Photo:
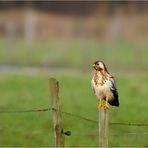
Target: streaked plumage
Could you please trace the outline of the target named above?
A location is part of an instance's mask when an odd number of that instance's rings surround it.
[[[95,73],[92,79],[91,84],[93,89],[96,96],[99,100],[100,102],[98,108],[102,107],[102,100],[106,100],[105,107],[108,108],[109,108],[109,104],[113,106],[119,106],[118,95],[116,84],[114,79],[113,76],[110,75],[105,65],[102,61],[96,61],[93,65],[94,70],[95,68]]]

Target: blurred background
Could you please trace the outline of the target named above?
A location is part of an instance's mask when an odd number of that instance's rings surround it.
[[[111,67],[115,65],[116,69],[123,64],[121,70],[123,67],[138,68],[147,68],[147,64],[143,57],[143,50],[148,37],[148,21],[147,17],[148,13],[148,3],[139,1],[135,2],[128,1],[124,2],[103,2],[99,1],[93,2],[88,1],[84,2],[75,1],[67,2],[54,1],[38,2],[10,2],[0,2],[0,25],[1,53],[0,64],[4,65],[31,66],[58,67],[79,68],[88,69],[93,61],[97,59],[104,60],[109,63],[112,62]],[[128,54],[124,54],[125,51]],[[120,60],[122,64],[119,64]]]
[[[48,78],[52,76],[57,78],[60,82],[61,86],[61,98],[62,109],[67,111],[97,120],[97,110],[96,112],[97,101],[91,89],[90,82],[93,71],[91,67],[93,62],[97,60],[101,60],[105,62],[111,74],[115,75],[119,91],[121,105],[119,109],[111,109],[110,120],[116,122],[140,122],[144,123],[148,122],[147,113],[147,96],[148,80],[147,76],[148,68],[148,41],[148,1],[43,1],[0,1],[0,99],[0,111],[46,108],[50,106],[49,92],[48,87]],[[1,114],[0,125],[0,146],[54,146],[53,137],[51,115],[48,113],[36,113],[34,114],[13,115],[5,114]],[[75,120],[64,116],[63,123],[65,128],[71,130],[73,134],[70,138],[66,139],[66,146],[97,146],[97,125],[88,123],[87,130],[83,128],[84,123],[80,120]],[[132,127],[127,128],[123,127],[113,127],[111,130],[109,146],[148,146],[147,140],[148,136],[148,127],[142,128],[138,131],[136,128]],[[132,135],[130,139],[126,133],[130,131],[135,132],[135,128],[138,134]],[[118,134],[118,138],[114,137]]]

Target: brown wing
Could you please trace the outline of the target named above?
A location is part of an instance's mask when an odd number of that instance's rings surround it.
[[[109,79],[112,85],[111,88],[112,94],[113,92],[114,97],[113,101],[110,101],[109,104],[115,106],[119,106],[119,102],[118,97],[119,99],[118,94],[117,88],[115,80],[113,76],[112,75]]]

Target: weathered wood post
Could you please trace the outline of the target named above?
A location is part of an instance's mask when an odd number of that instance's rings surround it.
[[[62,125],[62,120],[60,107],[59,98],[59,85],[58,80],[57,82],[55,78],[50,78],[49,80],[49,84],[51,95],[51,105],[52,111],[53,123],[54,131],[55,143],[55,147],[64,147],[64,137]]]
[[[108,128],[109,124],[108,119],[108,109],[107,109],[103,107],[102,106],[99,110],[98,117],[99,115],[98,119],[99,119],[98,123],[99,129],[99,146],[100,148],[107,147],[108,147]]]

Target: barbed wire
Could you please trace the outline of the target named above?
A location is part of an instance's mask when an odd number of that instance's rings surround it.
[[[17,114],[21,113],[25,113],[30,112],[28,113],[35,112],[45,112],[53,110],[56,110],[53,108],[46,108],[42,109],[35,109],[21,110],[0,110],[0,114],[5,114],[5,113],[9,114],[8,113],[10,114],[15,113],[19,113]],[[98,121],[91,119],[88,118],[83,116],[72,113],[66,112],[67,111],[62,111],[62,114],[66,114],[66,115],[77,118],[90,122],[97,124],[98,122]],[[130,123],[116,122],[109,122],[109,125],[113,126],[116,125],[131,126],[148,126],[148,124],[146,123]]]
[[[129,135],[137,135],[135,136],[139,135],[138,136],[144,135],[142,136],[148,136],[148,132],[128,132],[126,133],[122,133],[122,136],[126,135],[124,136]],[[91,133],[91,131],[88,135],[88,133],[72,133],[73,136],[97,136],[100,134],[96,133]],[[121,135],[121,133],[109,133],[109,135],[114,136]]]
[[[131,126],[148,126],[148,124],[146,123],[127,123],[115,122],[111,122],[108,124],[113,125],[118,125]]]
[[[109,125],[119,125],[132,126],[148,126],[148,124],[146,123],[128,123],[114,122],[109,122]],[[98,121],[87,118],[82,116],[67,112],[62,111],[64,112],[61,113],[77,118],[81,118],[80,119],[88,121],[94,123],[98,123]]]
[[[7,113],[5,114],[9,113],[12,114],[10,113],[14,114],[12,113],[20,113],[33,112],[42,112],[49,111],[52,109],[50,108],[47,108],[43,109],[35,109],[21,110],[2,110],[4,111],[0,110],[0,113],[4,114]]]
[[[71,113],[63,111],[62,112],[62,113],[67,115],[70,116],[81,119],[87,121],[95,123],[98,123],[98,121],[93,120],[82,116]]]

